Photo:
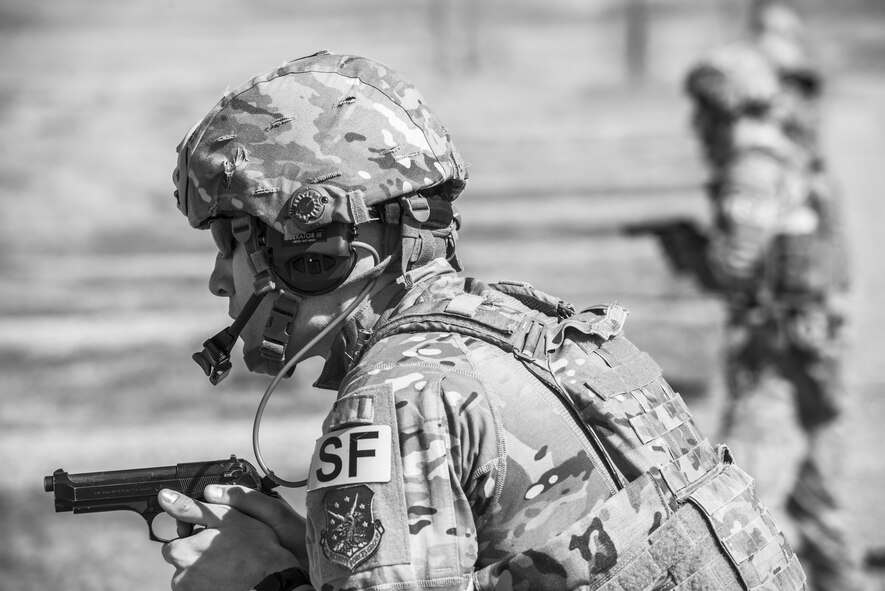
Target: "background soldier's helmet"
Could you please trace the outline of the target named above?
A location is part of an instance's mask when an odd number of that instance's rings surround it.
[[[415,87],[392,69],[368,58],[322,52],[290,62],[229,92],[186,136],[179,146],[178,165],[174,174],[178,205],[193,227],[207,228],[214,219],[252,215],[289,239],[333,222],[360,224],[372,219],[372,206],[420,192],[422,196],[449,202],[455,199],[466,185],[467,171],[447,132]]]
[[[689,73],[686,80],[686,91],[700,107],[709,109],[728,117],[736,117],[746,112],[767,108],[775,99],[779,91],[779,80],[776,72],[764,55],[751,45],[743,43],[735,43],[715,52],[694,67]]]

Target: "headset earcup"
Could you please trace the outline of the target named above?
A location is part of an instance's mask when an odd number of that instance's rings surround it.
[[[340,286],[351,272],[357,260],[356,254],[352,248],[348,256],[342,256],[317,253],[303,253],[278,263],[274,261],[276,271],[286,284],[296,291],[307,294],[319,294],[326,293]]]
[[[352,246],[353,232],[349,225],[341,223],[333,223],[296,236],[287,241],[280,232],[266,226],[264,228],[265,238],[264,242],[269,262],[274,272],[287,287],[297,293],[305,295],[319,295],[333,290],[342,284],[353,270],[357,260],[357,254]]]

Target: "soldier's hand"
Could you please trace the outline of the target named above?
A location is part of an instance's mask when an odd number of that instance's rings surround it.
[[[262,522],[273,529],[277,536],[281,545],[297,557],[300,563],[306,566],[308,562],[305,537],[306,533],[306,521],[282,498],[269,496],[257,490],[242,486],[228,485],[209,485],[204,491],[205,498],[213,503],[226,505]]]
[[[175,568],[171,586],[174,591],[240,591],[251,588],[269,574],[299,565],[297,558],[282,545],[276,531],[268,524],[228,505],[200,502],[173,491],[165,490],[159,494],[160,503],[166,512],[179,521],[196,527],[181,528],[180,532],[188,535],[165,544],[162,549],[163,558]]]

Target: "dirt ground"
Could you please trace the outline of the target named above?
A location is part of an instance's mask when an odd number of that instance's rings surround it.
[[[734,3],[681,0],[652,1],[647,74],[640,80],[627,74],[621,2],[585,0],[381,1],[98,0],[0,1],[0,208],[0,441],[5,467],[0,490],[0,589],[167,589],[172,574],[136,514],[56,515],[41,480],[58,467],[74,472],[164,465],[238,455],[251,459],[250,431],[253,412],[268,379],[247,374],[238,358],[231,378],[213,390],[190,359],[190,353],[227,323],[226,305],[205,290],[214,252],[208,234],[191,231],[173,205],[171,177],[176,145],[186,130],[216,102],[224,90],[282,62],[324,48],[376,57],[411,77],[454,135],[470,166],[471,185],[460,202],[464,223],[460,246],[468,273],[488,279],[521,279],[580,304],[619,301],[631,310],[627,333],[657,360],[712,434],[721,395],[719,353],[722,305],[669,272],[652,240],[626,238],[617,228],[638,219],[687,215],[705,221],[704,173],[688,128],[688,106],[680,90],[680,75],[701,52],[735,34],[741,13]],[[885,380],[881,376],[885,275],[881,171],[885,156],[885,9],[876,0],[829,3],[805,1],[828,84],[824,136],[831,165],[844,190],[856,284],[853,295],[852,352],[847,360],[851,402],[844,424],[846,444],[842,492],[857,549],[885,548],[884,470],[880,425],[885,419]],[[267,461],[294,478],[303,470],[332,394],[309,388],[318,366],[308,361],[270,403],[274,411],[262,433]]]

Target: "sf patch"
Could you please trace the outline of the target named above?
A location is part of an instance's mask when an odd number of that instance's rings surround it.
[[[374,492],[365,485],[359,485],[342,488],[332,489],[326,492],[323,502],[326,523],[326,527],[321,533],[321,546],[327,559],[345,567],[352,571],[377,551],[384,529],[380,520],[374,518],[372,507]]]
[[[368,425],[344,429],[330,433],[320,438],[317,442],[311,463],[308,484],[308,491],[329,487],[335,487],[376,482],[389,482],[391,478],[392,466],[391,427],[387,425]]]

